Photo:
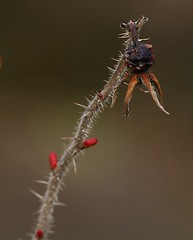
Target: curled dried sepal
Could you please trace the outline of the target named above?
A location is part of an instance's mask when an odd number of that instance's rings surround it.
[[[132,75],[131,79],[128,85],[126,96],[124,102],[124,106],[125,116],[128,117],[129,115],[129,104],[132,98],[132,94],[135,87],[138,83],[139,81],[136,75]]]
[[[163,95],[161,87],[159,82],[156,76],[151,72],[149,72],[149,77],[151,82],[152,82],[159,94],[161,103],[163,106]]]
[[[39,240],[43,238],[43,231],[40,229],[39,228],[36,232],[36,234],[37,240]]]
[[[98,142],[96,138],[88,138],[90,139],[86,139],[83,143],[83,144],[82,148],[85,149],[83,148],[88,148],[94,146],[96,143],[97,145],[97,141]]]
[[[132,98],[132,94],[135,87],[135,86],[143,84],[151,95],[153,99],[157,105],[164,113],[169,114],[164,108],[162,102],[162,91],[159,82],[156,77],[153,73],[146,71],[148,72],[132,74],[131,78],[128,84],[128,87],[126,95],[124,102],[124,109],[126,117],[128,117],[129,113],[129,104]],[[160,100],[159,100],[156,92],[154,89],[155,87],[160,96]],[[141,87],[140,89],[143,91],[144,91]],[[160,102],[161,100],[161,104]]]
[[[152,86],[150,79],[149,81],[149,77],[145,74],[144,74],[141,80],[142,80],[143,85],[146,86],[146,87],[150,93],[153,99],[157,105],[164,113],[168,114],[170,113],[166,111],[160,102],[157,95],[156,91],[154,89],[153,84]],[[161,85],[160,87],[158,80],[157,82],[159,87],[158,88],[158,92],[161,93],[161,102],[162,100],[162,96]],[[154,83],[156,82],[152,79]],[[157,78],[156,79],[157,81]]]
[[[58,161],[58,160],[57,156],[55,152],[51,152],[49,155],[49,162],[51,170],[53,170],[57,167]]]

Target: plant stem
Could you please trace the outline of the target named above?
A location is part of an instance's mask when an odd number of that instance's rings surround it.
[[[53,231],[51,231],[53,223],[53,215],[54,209],[56,205],[61,205],[58,200],[58,196],[59,192],[62,187],[64,178],[69,171],[69,167],[76,164],[76,159],[83,149],[83,142],[88,136],[96,118],[104,109],[109,101],[113,96],[114,91],[125,81],[124,75],[125,76],[127,72],[123,53],[118,57],[116,68],[111,70],[112,72],[110,77],[106,84],[100,93],[96,93],[91,100],[88,100],[87,106],[80,105],[84,108],[84,110],[77,124],[76,130],[73,136],[68,145],[65,149],[56,169],[52,170],[50,173],[45,194],[42,196],[34,192],[35,195],[39,197],[41,204],[40,208],[38,212],[39,214],[35,228],[34,232],[31,239],[36,240],[40,239],[37,235],[37,231],[42,233],[41,239],[47,239],[48,235]],[[146,22],[147,18],[143,17],[136,21],[138,34],[143,26]],[[124,41],[125,48],[129,47],[131,43],[130,34],[127,31],[127,40]]]

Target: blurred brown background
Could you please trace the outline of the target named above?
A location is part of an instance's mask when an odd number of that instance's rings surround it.
[[[0,239],[27,239],[25,233],[30,232],[34,218],[33,214],[39,207],[38,200],[28,191],[31,188],[43,194],[45,186],[39,186],[34,180],[43,178],[49,170],[48,155],[51,150],[61,155],[64,143],[60,138],[66,136],[70,136],[81,111],[73,102],[85,103],[85,98],[93,91],[99,90],[103,85],[103,80],[109,75],[106,66],[113,66],[112,57],[117,57],[118,51],[122,49],[122,41],[116,37],[120,34],[119,24],[139,17],[143,14],[149,17],[149,21],[142,30],[141,37],[150,37],[157,58],[153,70],[160,81],[164,93],[165,107],[172,114],[168,117],[158,109],[149,95],[142,93],[136,89],[131,105],[131,116],[127,120],[123,115],[123,101],[126,91],[126,85],[120,88],[118,101],[113,109],[107,109],[96,124],[92,135],[99,139],[98,145],[86,151],[86,155],[78,159],[78,174],[71,173],[66,180],[66,189],[60,196],[61,201],[68,205],[64,208],[57,208],[55,212],[56,222],[54,239],[83,240],[127,240],[189,240],[193,238],[193,163],[192,143],[193,133],[192,129],[193,113],[193,69],[192,62],[193,20],[192,16],[193,4],[192,0],[132,1],[127,0],[111,1],[98,1],[32,0],[20,0],[14,1],[0,0],[0,55],[3,60],[3,67],[0,73],[0,154],[1,158],[0,177]]]

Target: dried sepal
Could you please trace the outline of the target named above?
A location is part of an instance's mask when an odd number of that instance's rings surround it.
[[[127,41],[124,42],[126,47],[124,55],[125,62],[127,69],[131,74],[131,79],[129,83],[124,103],[124,109],[126,117],[129,115],[129,102],[131,101],[132,95],[134,88],[137,84],[141,85],[141,82],[145,86],[155,102],[160,109],[167,114],[170,114],[163,108],[163,99],[162,101],[163,96],[162,92],[161,87],[158,80],[154,74],[148,71],[153,64],[155,60],[155,56],[152,50],[152,45],[148,43],[147,44],[140,42],[144,39],[139,39],[139,32],[144,24],[148,19],[143,16],[139,20],[135,21],[130,21],[126,23],[121,24],[121,28],[125,31],[121,35],[121,37],[126,38],[130,41],[130,45],[127,46]],[[160,95],[158,99],[157,93]],[[141,88],[142,91],[146,92]]]
[[[167,112],[161,104],[158,98],[156,91],[155,91],[153,86],[150,81],[148,75],[144,74],[143,73],[143,78],[142,76],[141,80],[144,86],[146,86],[146,87],[151,95],[153,99],[157,105],[164,113],[169,114],[169,112]]]
[[[136,75],[132,75],[130,82],[129,81],[126,95],[124,102],[124,108],[125,116],[128,117],[129,115],[129,104],[132,98],[132,94],[135,87],[138,83],[139,82],[137,77]]]
[[[151,72],[149,72],[149,76],[150,80],[154,85],[159,94],[160,97],[160,101],[163,106],[163,95],[161,87],[159,82],[156,76]]]

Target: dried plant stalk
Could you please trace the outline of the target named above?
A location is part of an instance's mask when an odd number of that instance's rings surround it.
[[[52,232],[53,222],[53,214],[55,206],[62,204],[58,200],[58,196],[59,192],[62,187],[64,178],[69,171],[69,167],[75,164],[77,158],[83,149],[83,143],[88,136],[93,126],[95,120],[99,114],[103,111],[107,104],[110,100],[115,101],[115,92],[118,87],[125,81],[125,77],[127,74],[127,70],[124,57],[122,53],[120,53],[117,63],[114,69],[110,69],[111,73],[109,79],[100,93],[96,93],[90,101],[89,99],[86,107],[80,104],[77,104],[85,109],[84,110],[77,124],[76,130],[73,135],[61,158],[58,162],[57,168],[51,170],[48,181],[49,182],[39,181],[47,185],[45,194],[41,197],[38,193],[32,192],[40,199],[41,203],[40,208],[38,212],[38,218],[35,227],[34,231],[31,238],[33,240],[43,239],[47,239],[50,232]],[[143,26],[147,21],[148,19],[142,16],[143,17],[136,21],[137,28],[138,34]],[[129,32],[127,36],[123,35],[126,39],[124,42],[125,50],[129,47],[131,43]]]

